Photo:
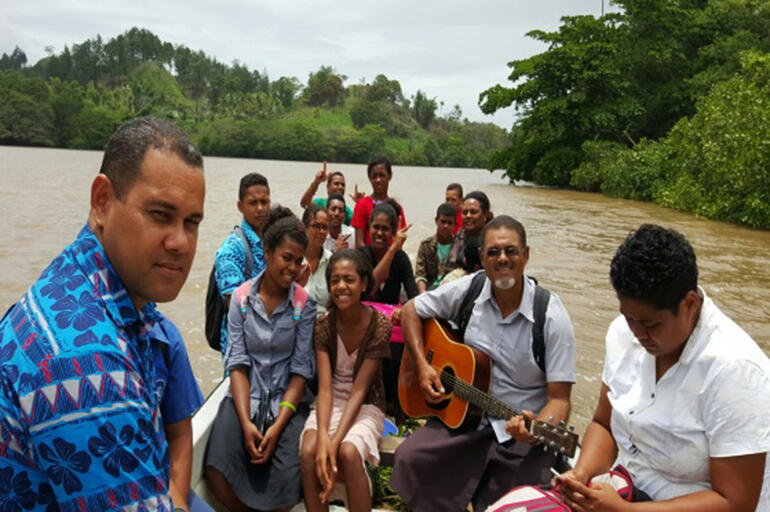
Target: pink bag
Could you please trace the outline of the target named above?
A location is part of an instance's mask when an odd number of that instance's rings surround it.
[[[485,510],[488,512],[567,512],[571,510],[563,501],[559,491],[551,489],[547,490],[536,486],[520,486],[514,488]],[[595,476],[589,483],[589,488],[594,483],[606,483],[613,487],[624,500],[630,502],[633,498],[633,486],[631,477],[627,470],[621,465],[617,465],[614,469],[607,473]]]
[[[393,311],[402,307],[401,305],[395,305],[377,302],[366,301],[362,301],[362,304],[373,307],[376,310],[382,313],[389,318],[390,318]],[[404,340],[401,328],[399,324],[394,324],[391,337],[391,343],[404,343]]]

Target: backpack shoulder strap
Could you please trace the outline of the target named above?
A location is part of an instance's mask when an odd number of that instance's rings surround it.
[[[239,304],[242,316],[245,318],[247,310],[248,302],[248,296],[250,292],[251,280],[247,280],[235,289],[233,293],[237,300]]]
[[[243,231],[240,226],[235,226],[233,230],[238,234],[242,241],[245,249],[246,257],[246,270],[245,277],[247,280],[251,278],[251,274],[253,267],[253,257],[250,245]]]
[[[300,320],[306,304],[308,296],[308,292],[299,284],[295,284],[293,299],[294,307],[293,317],[295,324]]]
[[[533,308],[534,323],[532,329],[532,348],[534,359],[542,371],[546,374],[545,363],[546,348],[545,343],[544,326],[546,318],[546,313],[550,297],[550,292],[546,289],[536,284]]]
[[[473,277],[467,291],[462,300],[458,314],[458,322],[457,322],[460,338],[464,343],[464,335],[472,313],[474,304],[476,299],[480,294],[483,288],[486,277],[485,271],[481,271]]]

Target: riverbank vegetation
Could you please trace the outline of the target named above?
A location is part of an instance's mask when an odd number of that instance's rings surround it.
[[[620,0],[613,2],[621,11],[596,18],[592,16],[564,17],[557,32],[532,31],[529,36],[549,46],[543,53],[510,63],[512,87],[494,86],[480,94],[480,105],[487,114],[514,104],[518,112],[507,148],[496,154],[489,168],[505,168],[510,179],[530,180],[544,185],[602,192],[608,195],[650,201],[707,217],[770,230],[770,0]]]
[[[99,36],[56,52],[47,47],[49,55],[30,66],[22,48],[0,57],[0,144],[49,146],[100,150],[113,130],[123,121],[143,114],[171,118],[190,134],[205,154],[221,156],[363,163],[375,155],[384,154],[397,164],[461,167],[486,167],[493,154],[507,145],[506,131],[492,124],[467,121],[458,106],[443,114],[443,103],[420,90],[406,98],[398,81],[379,74],[372,82],[345,85],[348,78],[326,65],[309,75],[305,84],[295,77],[281,77],[272,81],[266,71],[251,70],[236,61],[229,66],[199,51],[165,42],[147,30],[134,28],[106,42]]]

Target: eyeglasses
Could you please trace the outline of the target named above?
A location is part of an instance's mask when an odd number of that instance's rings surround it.
[[[329,227],[327,224],[317,223],[312,223],[308,226],[314,230],[327,231],[328,231]]]
[[[491,247],[487,249],[485,253],[488,258],[496,259],[504,252],[507,258],[513,258],[521,254],[523,252],[518,247],[511,245],[502,248],[498,247]]]

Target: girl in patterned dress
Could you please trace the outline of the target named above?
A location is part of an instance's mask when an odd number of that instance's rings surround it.
[[[380,462],[377,443],[384,426],[385,397],[381,365],[383,359],[389,358],[389,344],[392,328],[390,320],[384,315],[361,303],[361,299],[368,294],[373,283],[372,269],[364,257],[354,250],[345,249],[334,253],[325,272],[330,295],[329,311],[317,319],[314,330],[314,342],[316,354],[319,389],[316,402],[312,408],[301,437],[301,461],[305,506],[309,512],[329,510],[327,503],[336,481],[345,482],[348,508],[354,512],[371,510],[371,497],[365,462],[376,465]]]

